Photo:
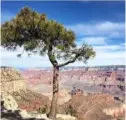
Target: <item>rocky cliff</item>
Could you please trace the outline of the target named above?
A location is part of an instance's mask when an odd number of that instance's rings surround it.
[[[14,68],[8,67],[1,67],[0,74],[1,78],[1,82],[0,86],[1,90],[1,94],[2,98],[7,96],[8,94],[12,96],[13,96],[13,97],[16,101],[18,104],[19,108],[24,109],[28,111],[32,111],[41,109],[45,107],[45,106],[49,107],[50,105],[50,103],[49,98],[41,94],[39,94],[27,89],[26,84],[24,79],[20,73],[19,71]]]
[[[120,117],[124,117],[125,115],[125,109],[122,109],[122,111],[118,113],[115,113],[115,111],[112,111],[112,114],[109,113],[111,113],[111,108],[115,108],[119,109],[120,107],[120,103],[115,101],[113,97],[112,96],[108,94],[104,94],[100,93],[101,94],[86,95],[88,96],[80,95],[74,95],[69,101],[64,104],[60,106],[59,107],[58,111],[59,113],[62,112],[60,113],[70,114],[77,117],[78,119],[79,120],[123,120],[121,119],[117,119]],[[104,110],[105,112],[102,111]],[[106,114],[107,113],[108,113],[110,114]],[[114,114],[116,115],[113,115]]]
[[[125,93],[125,70],[101,70],[103,69],[96,70],[92,69],[88,70],[82,69],[72,69],[68,70],[64,70],[60,71],[60,78],[59,85],[60,83],[60,88],[65,89],[63,88],[70,90],[70,91],[75,87],[82,90],[86,93],[108,93],[115,97],[115,99],[121,101],[119,102],[124,102],[125,98],[124,99]],[[52,86],[52,78],[53,74],[52,70],[43,70],[39,69],[39,70],[34,69],[30,70],[23,70],[21,74],[23,75],[27,82],[27,84],[31,89],[35,88],[38,92],[47,92],[50,90],[48,89],[41,86],[47,84],[48,86]],[[49,89],[51,90],[53,89]]]
[[[26,85],[24,80],[22,76],[19,72],[19,71],[16,70],[16,69],[9,67],[1,67],[0,73],[1,79],[0,87],[1,89],[1,93],[5,92],[12,93],[16,91],[22,90],[26,89]]]

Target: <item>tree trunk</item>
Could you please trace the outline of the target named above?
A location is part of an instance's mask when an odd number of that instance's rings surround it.
[[[52,98],[51,107],[48,117],[54,120],[56,119],[57,107],[58,94],[59,90],[59,67],[55,66],[53,69],[53,94]]]

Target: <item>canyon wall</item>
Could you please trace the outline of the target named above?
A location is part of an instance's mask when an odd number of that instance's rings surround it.
[[[24,79],[20,73],[16,69],[9,67],[1,67],[0,73],[1,79],[0,87],[1,89],[1,93],[5,92],[9,93],[13,93],[13,92],[26,89],[26,85]]]
[[[125,71],[123,70],[101,70],[90,69],[88,70],[80,69],[76,68],[78,69],[62,70],[60,72],[60,78],[59,85],[60,83],[60,88],[72,90],[74,86],[76,89],[80,89],[84,91],[86,93],[108,93],[114,96],[116,98],[114,99],[119,99],[122,101],[124,101],[125,91]],[[21,72],[27,82],[27,84],[31,86],[32,89],[37,86],[39,89],[41,84],[42,85],[48,84],[48,85],[52,86],[53,71],[51,70],[37,70],[31,69],[33,70],[25,70]],[[39,92],[43,92],[41,88]]]
[[[12,96],[17,103],[19,108],[29,111],[39,110],[40,108],[43,109],[46,105],[49,109],[50,103],[49,98],[41,94],[36,93],[27,89],[26,85],[26,81],[25,80],[17,69],[9,67],[1,67],[0,72],[1,80],[0,84],[2,99],[7,97],[8,96]]]

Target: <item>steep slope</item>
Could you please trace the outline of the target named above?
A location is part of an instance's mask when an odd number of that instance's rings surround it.
[[[82,95],[77,95],[73,96],[71,100],[70,100],[66,103],[63,105],[59,107],[59,112],[75,115],[79,120],[113,120],[114,118],[115,117],[111,115],[107,115],[102,111],[105,109],[113,107],[119,107],[120,105],[120,104],[116,102],[112,96],[107,94],[95,94],[93,95],[84,96]]]

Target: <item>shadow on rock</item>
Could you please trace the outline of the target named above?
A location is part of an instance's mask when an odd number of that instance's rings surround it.
[[[45,119],[39,118],[41,119],[37,118],[23,118],[20,114],[20,110],[16,110],[14,111],[8,110],[10,111],[8,111],[3,112],[2,110],[1,115],[1,120],[47,120]]]

